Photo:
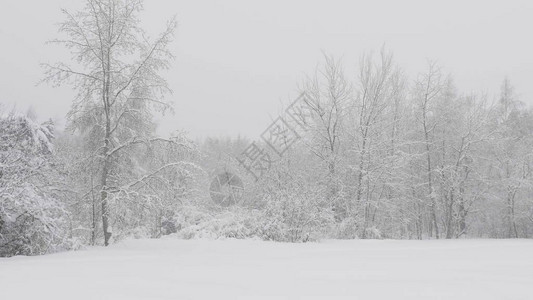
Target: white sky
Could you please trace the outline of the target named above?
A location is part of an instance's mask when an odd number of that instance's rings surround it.
[[[296,95],[297,84],[321,62],[322,50],[342,58],[350,77],[355,78],[355,66],[362,53],[380,49],[383,44],[393,51],[397,60],[411,78],[418,72],[423,70],[427,59],[435,59],[454,76],[457,86],[465,93],[476,92],[497,93],[504,76],[508,75],[524,103],[533,103],[533,1],[414,1],[353,1],[331,0],[327,1],[285,0],[256,1],[244,0],[146,0],[142,19],[151,32],[162,28],[166,20],[175,14],[179,22],[176,41],[172,46],[177,59],[167,77],[174,94],[176,114],[163,120],[161,125],[163,133],[178,129],[188,130],[193,137],[242,134],[255,139],[266,128],[286,101]],[[60,8],[77,9],[82,2],[61,0],[34,1],[0,0],[0,103],[10,107],[15,102],[19,110],[25,110],[30,104],[41,118],[63,119],[70,106],[73,93],[68,86],[54,89],[45,85],[35,86],[43,74],[38,63],[56,61],[65,56],[65,52],[53,46],[45,46],[44,42],[56,36],[56,23],[62,20]]]

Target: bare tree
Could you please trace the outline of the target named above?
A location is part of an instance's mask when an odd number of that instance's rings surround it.
[[[326,165],[327,171],[326,183],[328,187],[329,199],[335,201],[334,208],[338,216],[346,213],[347,208],[338,201],[339,184],[337,179],[339,174],[338,166],[343,154],[341,142],[343,138],[344,115],[347,113],[346,109],[352,96],[352,89],[350,83],[346,80],[341,61],[334,58],[328,55],[324,55],[325,59],[324,66],[316,71],[314,75],[306,81],[301,89],[306,95],[304,100],[313,113],[314,121],[310,126],[311,132],[309,147],[313,154],[321,160]]]
[[[376,62],[371,55],[362,57],[359,68],[356,97],[354,97],[352,122],[353,126],[351,151],[355,154],[355,163],[352,167],[355,171],[355,187],[354,204],[361,208],[362,216],[360,216],[361,222],[362,237],[367,238],[367,230],[375,222],[378,211],[379,203],[385,195],[382,182],[386,171],[386,166],[381,159],[391,153],[389,147],[390,143],[386,133],[393,132],[398,119],[390,119],[385,116],[395,104],[402,92],[401,71],[395,64],[391,53],[382,48],[379,58]]]
[[[432,163],[432,149],[434,142],[432,137],[437,123],[431,121],[432,114],[431,106],[442,94],[445,84],[440,68],[433,62],[429,62],[427,73],[421,74],[415,83],[415,97],[418,104],[419,116],[419,121],[422,127],[423,133],[423,141],[425,150],[426,164],[427,188],[427,196],[429,204],[430,216],[432,226],[429,227],[435,230],[435,236],[439,239],[439,230],[436,211],[436,195],[434,191],[434,167]],[[432,231],[430,228],[430,234]]]
[[[518,219],[520,215],[523,215],[518,207],[523,194],[528,190],[531,190],[531,177],[532,173],[531,169],[533,156],[531,152],[532,142],[532,117],[531,113],[523,109],[524,104],[517,99],[509,79],[505,78],[502,84],[498,107],[496,137],[492,146],[493,157],[495,161],[494,174],[498,184],[497,185],[499,192],[505,203],[505,211],[504,222],[507,227],[505,236],[509,238],[516,238],[520,236],[518,228]]]

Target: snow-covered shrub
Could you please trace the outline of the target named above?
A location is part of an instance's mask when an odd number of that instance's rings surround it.
[[[365,237],[367,239],[382,239],[383,237],[381,230],[380,230],[374,226],[375,227],[366,228]]]
[[[358,224],[357,220],[355,218],[351,217],[346,217],[340,222],[336,225],[335,230],[335,236],[336,238],[345,239],[353,239],[358,238],[357,232]]]
[[[176,225],[178,229],[176,236],[180,238],[188,239],[203,238],[215,239],[222,238],[235,238],[240,239],[260,237],[260,232],[259,228],[262,215],[261,211],[237,207],[233,207],[223,211],[203,211],[194,207],[183,207],[180,211],[176,220]]]
[[[277,241],[300,242],[304,242],[321,238],[324,234],[330,230],[334,221],[333,212],[330,205],[326,203],[323,191],[318,188],[299,184],[289,189],[281,189],[265,195],[265,206],[260,226],[261,236],[264,239]]]
[[[54,168],[54,160],[52,153],[53,126],[51,122],[40,125],[26,117],[9,116],[0,119],[0,256],[25,255],[36,255],[68,247],[67,236],[67,224],[64,208],[59,200],[58,189],[54,188],[58,175]]]
[[[178,230],[173,236],[185,239],[206,238],[210,239],[229,238],[235,238],[239,239],[254,238],[273,241],[292,242],[304,242],[321,238],[330,231],[333,223],[333,214],[329,206],[324,204],[322,195],[316,190],[309,190],[299,189],[299,190],[267,194],[264,200],[264,207],[257,209],[236,206],[219,211],[211,209],[202,209],[193,206],[181,208],[176,215],[175,224]]]
[[[172,218],[164,218],[162,222],[161,223],[161,235],[167,235],[171,234],[176,233],[178,229],[177,228],[176,224]]]

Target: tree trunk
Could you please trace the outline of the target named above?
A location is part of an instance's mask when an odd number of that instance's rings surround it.
[[[91,240],[91,244],[94,246],[96,243],[96,224],[97,220],[96,215],[96,204],[94,199],[93,198],[92,205],[92,217]]]
[[[104,167],[102,173],[102,189],[101,194],[102,216],[102,221],[104,236],[104,246],[108,246],[112,234],[109,230],[109,222],[108,199],[107,187],[108,167],[108,159],[107,157],[104,163]]]
[[[424,105],[423,116],[423,122],[425,142],[427,157],[426,156],[427,164],[428,188],[428,193],[430,204],[429,206],[430,210],[430,222],[432,222],[432,226],[429,228],[434,227],[437,240],[439,237],[439,232],[436,214],[436,203],[433,191],[432,168],[430,147],[429,134],[426,122],[426,108]],[[431,235],[433,230],[431,230],[430,235]]]
[[[101,194],[102,216],[102,221],[104,236],[104,245],[108,246],[112,234],[109,228],[108,194],[108,178],[110,163],[110,159],[109,155],[111,135],[111,115],[112,111],[111,109],[110,94],[111,96],[110,88],[112,79],[111,76],[111,48],[107,48],[106,57],[107,63],[102,66],[104,71],[103,78],[104,78],[102,99],[104,104],[104,108],[106,123],[104,145],[104,159],[102,173],[101,185],[102,189]]]
[[[458,238],[462,236],[462,235],[466,233],[466,217],[467,213],[465,207],[464,198],[461,198],[459,202],[458,209],[459,220],[458,225],[458,231],[456,234],[456,238]]]
[[[508,208],[509,228],[509,237],[512,238],[518,238],[517,225],[516,227],[515,216],[515,208],[514,193],[509,193],[508,198]]]
[[[453,213],[454,207],[454,197],[453,190],[452,190],[449,197],[446,197],[447,208],[446,215],[446,234],[445,238],[447,239],[451,239],[453,238],[454,230],[454,211]]]

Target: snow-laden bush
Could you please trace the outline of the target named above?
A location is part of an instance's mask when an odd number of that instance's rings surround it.
[[[345,239],[353,239],[358,238],[357,231],[358,226],[358,222],[356,218],[350,217],[346,217],[340,222],[336,225],[335,230],[335,236],[336,238]]]
[[[282,189],[266,194],[264,199],[265,205],[260,228],[262,238],[269,240],[293,242],[302,242],[319,239],[332,229],[331,227],[334,222],[334,216],[330,205],[325,200],[324,194],[321,189],[304,185],[297,185],[289,189]]]
[[[174,236],[185,239],[204,238],[214,239],[223,238],[235,238],[239,239],[256,238],[264,240],[288,242],[303,242],[319,239],[331,231],[334,222],[333,213],[329,205],[325,201],[320,189],[301,186],[294,190],[283,190],[271,193],[265,193],[261,209],[257,209],[238,207],[229,208],[222,211],[210,210],[201,210],[196,207],[184,207],[176,214],[175,225],[178,231]]]
[[[175,222],[178,232],[174,235],[184,239],[207,238],[211,239],[226,238],[235,238],[239,239],[252,238],[260,238],[259,224],[258,220],[260,220],[262,215],[260,211],[237,207],[233,207],[223,211],[214,212],[191,207],[183,207],[177,215]]]
[[[0,256],[25,255],[36,255],[68,247],[67,236],[67,224],[64,207],[60,203],[57,189],[54,185],[58,176],[54,169],[54,160],[52,154],[52,148],[53,128],[51,123],[40,125],[26,117],[9,116],[0,119]]]

